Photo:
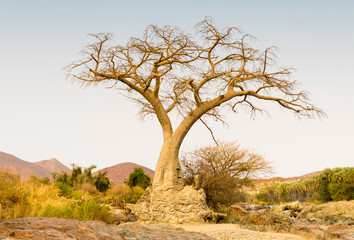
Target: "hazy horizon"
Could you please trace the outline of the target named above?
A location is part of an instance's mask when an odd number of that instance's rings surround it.
[[[275,176],[284,177],[298,176],[328,168],[354,166],[354,161],[351,151],[354,146],[354,116],[352,90],[354,86],[354,78],[351,72],[354,65],[354,1],[344,0],[339,2],[327,1],[305,1],[287,2],[278,0],[230,1],[182,1],[171,3],[164,1],[66,1],[51,2],[38,0],[30,1],[19,0],[15,1],[5,0],[0,2],[1,49],[0,68],[2,75],[0,79],[0,151],[8,153],[26,161],[33,162],[55,158],[67,166],[73,163],[85,167],[95,164],[99,169],[130,161],[154,170],[162,143],[162,134],[157,120],[150,117],[141,122],[137,116],[139,108],[116,91],[102,86],[82,88],[79,84],[65,80],[64,66],[80,58],[80,50],[92,40],[87,35],[91,33],[112,32],[116,43],[124,45],[129,37],[140,36],[149,24],[177,26],[190,34],[195,34],[194,26],[206,16],[212,16],[219,28],[235,26],[258,38],[253,44],[258,47],[278,46],[278,66],[290,66],[297,69],[291,78],[303,84],[298,88],[311,92],[310,100],[327,113],[328,118],[320,120],[297,119],[290,111],[281,110],[276,104],[268,107],[271,117],[259,116],[252,118],[247,113],[227,114],[229,127],[224,127],[219,123],[211,124],[217,139],[238,142],[242,147],[249,148],[262,155],[275,166]],[[187,135],[180,153],[213,143],[208,130],[198,122]]]

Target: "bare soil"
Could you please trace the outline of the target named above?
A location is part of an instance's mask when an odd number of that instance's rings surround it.
[[[196,232],[204,234],[212,237],[219,240],[262,240],[306,240],[300,236],[292,234],[288,234],[267,232],[261,232],[253,231],[241,228],[238,224],[185,224],[181,225],[174,225],[187,231]]]

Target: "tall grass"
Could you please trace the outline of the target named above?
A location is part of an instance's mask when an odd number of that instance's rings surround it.
[[[76,196],[76,199],[70,199],[61,195],[63,195],[61,189],[57,186],[41,180],[35,177],[31,177],[28,181],[21,182],[18,176],[5,172],[0,172],[0,220],[13,219],[23,217],[48,217],[69,218],[81,220],[101,220],[112,224],[113,219],[109,212],[109,207],[101,205],[99,200],[93,197],[79,198],[85,194],[84,192],[71,189],[72,196]]]

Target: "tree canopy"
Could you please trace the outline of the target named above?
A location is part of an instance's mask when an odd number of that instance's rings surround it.
[[[148,26],[141,37],[133,37],[124,45],[115,44],[111,33],[101,33],[92,35],[96,41],[82,49],[82,59],[67,66],[67,76],[74,81],[78,81],[84,86],[103,84],[120,92],[140,105],[140,113],[142,117],[151,114],[156,115],[163,132],[164,142],[158,162],[154,179],[154,186],[166,184],[177,185],[182,185],[178,153],[182,142],[193,125],[199,120],[213,133],[208,125],[207,118],[211,118],[217,121],[224,121],[223,108],[237,113],[242,109],[248,109],[253,114],[260,112],[267,112],[261,101],[274,102],[283,108],[291,111],[296,115],[310,118],[315,117],[322,117],[326,114],[310,102],[306,91],[298,90],[298,82],[290,79],[293,69],[288,67],[277,67],[276,62],[275,47],[270,47],[262,50],[251,47],[249,43],[252,37],[234,26],[219,30],[211,17],[207,17],[196,25],[196,36],[188,34],[176,27],[167,26],[159,27],[155,25]],[[182,120],[174,129],[172,125],[171,114],[178,114]]]
[[[256,106],[252,101],[257,99],[274,101],[284,107],[291,110],[296,114],[308,117],[323,116],[323,112],[308,102],[308,93],[304,91],[296,91],[298,82],[289,79],[293,69],[285,67],[275,69],[275,47],[270,47],[262,51],[251,47],[248,43],[252,36],[242,33],[238,28],[230,27],[221,31],[216,28],[212,18],[207,17],[197,25],[197,38],[185,33],[177,27],[166,26],[160,27],[153,25],[148,26],[141,38],[132,37],[126,45],[112,45],[112,33],[101,33],[92,35],[97,41],[83,49],[83,59],[68,66],[68,76],[74,80],[78,80],[85,85],[97,84],[103,82],[110,84],[110,87],[123,90],[129,98],[141,105],[141,114],[155,114],[160,118],[165,114],[175,110],[184,117],[189,113],[203,114],[208,112],[207,116],[221,117],[216,107],[225,102],[230,101],[226,106],[235,111],[241,104],[254,112],[259,111],[266,111],[262,107]]]

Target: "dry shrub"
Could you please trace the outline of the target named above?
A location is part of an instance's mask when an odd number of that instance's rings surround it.
[[[131,194],[131,188],[127,185],[114,185],[111,191],[112,195],[127,195]]]
[[[30,203],[27,214],[29,216],[37,217],[42,216],[48,207],[49,206],[58,207],[56,208],[61,208],[69,204],[68,200],[64,197],[59,197],[60,189],[55,186],[51,184],[43,184],[39,179],[35,177],[31,177],[29,180],[22,183],[23,188],[29,193],[28,200]]]
[[[126,185],[115,185],[111,190],[112,197],[123,196],[124,201],[127,203],[136,203],[144,193],[144,189],[138,186],[132,187],[132,188],[125,184]]]
[[[94,184],[87,183],[83,183],[80,187],[80,191],[81,190],[84,192],[86,192],[93,195],[97,193],[98,191],[96,187],[97,186],[92,185]]]
[[[20,179],[18,175],[16,175],[6,172],[0,172],[0,220],[15,218],[24,216],[26,211],[29,204],[28,198],[28,194],[25,190],[21,185]]]
[[[243,186],[252,185],[252,179],[272,173],[272,167],[269,162],[265,161],[262,156],[247,149],[241,148],[238,144],[225,142],[221,142],[218,146],[211,146],[203,147],[183,156],[182,161],[183,171],[186,183],[190,185],[193,184],[204,189],[207,199],[207,204],[212,208],[217,209],[221,206],[229,206],[236,202],[244,201],[245,197],[243,193],[238,190]]]

